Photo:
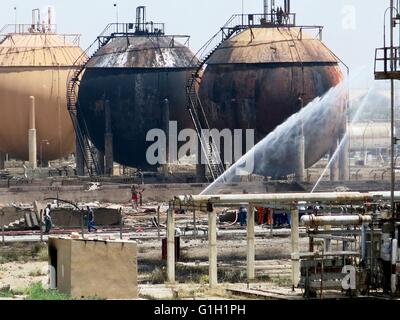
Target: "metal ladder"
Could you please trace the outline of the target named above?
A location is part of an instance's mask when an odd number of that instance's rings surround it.
[[[108,44],[113,37],[114,33],[111,32],[113,24],[109,24],[100,35],[96,39],[75,62],[73,66],[75,70],[72,75],[68,77],[67,88],[67,106],[76,135],[76,141],[83,155],[85,166],[90,176],[95,176],[99,174],[103,171],[97,157],[96,150],[92,142],[86,122],[85,117],[80,117],[80,122],[78,118],[78,92],[82,74],[91,58],[103,47]]]
[[[209,123],[200,98],[196,89],[200,79],[200,73],[207,62],[210,58],[220,47],[224,42],[243,29],[243,26],[239,26],[232,27],[223,27],[200,49],[196,56],[200,56],[199,62],[196,66],[196,70],[188,77],[186,89],[187,97],[187,107],[200,142],[203,153],[206,155],[207,163],[209,170],[214,181],[225,172],[225,168],[220,156],[220,151],[211,137],[210,141],[206,141],[202,133],[202,130],[211,130]],[[213,46],[211,50],[207,51],[209,47],[213,44],[216,39],[218,39],[217,45]],[[206,52],[204,56],[202,56],[201,52]],[[232,19],[226,24],[227,25],[230,23]]]

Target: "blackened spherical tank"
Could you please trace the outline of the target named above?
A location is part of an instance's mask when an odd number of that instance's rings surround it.
[[[211,127],[237,129],[255,129],[256,142],[260,141],[291,116],[314,99],[324,94],[344,79],[336,57],[318,38],[310,35],[300,27],[278,26],[258,26],[244,30],[223,43],[209,59],[202,80],[199,93]],[[310,167],[320,159],[334,147],[345,122],[346,104],[341,101],[334,112],[330,112],[323,123],[323,132],[320,128],[305,127],[305,166]],[[279,159],[281,171],[274,168],[275,172],[266,171],[261,174],[270,175],[293,173],[295,164],[290,162],[291,156],[288,152],[285,159]]]
[[[140,30],[136,28],[136,32],[128,33],[113,37],[105,46],[101,47],[88,63],[80,84],[78,100],[78,119],[85,122],[91,139],[97,149],[104,152],[105,146],[105,106],[107,99],[110,104],[113,140],[114,161],[124,165],[147,170],[156,170],[156,166],[149,164],[146,158],[147,149],[155,142],[146,142],[146,134],[153,129],[165,130],[165,115],[169,113],[169,121],[178,121],[178,130],[184,128],[192,128],[192,123],[186,108],[186,86],[188,74],[192,72],[197,61],[189,48],[178,41],[182,41],[179,36],[167,36],[160,30]]]

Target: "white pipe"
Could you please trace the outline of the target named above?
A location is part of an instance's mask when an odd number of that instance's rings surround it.
[[[301,221],[302,226],[305,226],[313,228],[319,226],[334,226],[355,225],[362,225],[363,223],[367,223],[372,221],[372,217],[368,215],[360,215],[338,216],[325,216],[305,215],[307,216],[302,216]]]
[[[35,102],[35,98],[34,96],[30,96],[29,118],[28,142],[28,148],[30,168],[35,169],[37,168],[37,140],[36,121]]]
[[[393,239],[392,242],[392,266],[391,285],[391,289],[392,293],[395,293],[397,289],[397,278],[396,271],[397,257],[398,251],[397,253],[398,247],[398,241],[397,239]]]
[[[364,203],[376,201],[390,201],[391,196],[389,191],[381,191],[379,192],[369,192],[365,193],[355,192],[341,192],[321,193],[287,193],[265,194],[242,194],[220,195],[193,195],[179,196],[175,198],[183,204],[188,203],[193,204],[207,204],[209,201],[214,204],[236,204],[240,205],[242,203],[292,205],[296,206],[301,201],[310,203],[317,202],[323,202],[338,203],[342,204],[352,202],[360,202]],[[400,200],[400,192],[395,192],[395,200]]]

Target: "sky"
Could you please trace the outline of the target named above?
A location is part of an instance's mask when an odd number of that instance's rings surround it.
[[[49,5],[55,8],[58,31],[64,33],[82,33],[81,45],[84,50],[109,23],[116,22],[118,9],[118,18],[120,22],[133,22],[135,18],[135,10],[137,6],[143,5],[147,7],[148,20],[156,22],[165,22],[167,34],[186,34],[191,36],[190,46],[195,53],[233,14],[242,13],[242,3],[244,8],[244,13],[263,13],[263,0],[133,0],[100,0],[94,1],[68,0],[0,0],[0,25],[14,24],[16,17],[18,23],[31,24],[31,10],[35,8],[44,8]],[[297,23],[303,25],[324,25],[323,42],[350,67],[352,73],[366,67],[372,68],[374,60],[375,48],[383,46],[384,12],[389,5],[390,0],[292,0],[292,12],[297,13]],[[276,0],[277,4],[283,4],[283,0]]]

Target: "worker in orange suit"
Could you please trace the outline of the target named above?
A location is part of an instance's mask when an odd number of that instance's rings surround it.
[[[258,215],[258,223],[259,225],[263,225],[264,223],[264,208],[259,208],[257,209]]]

